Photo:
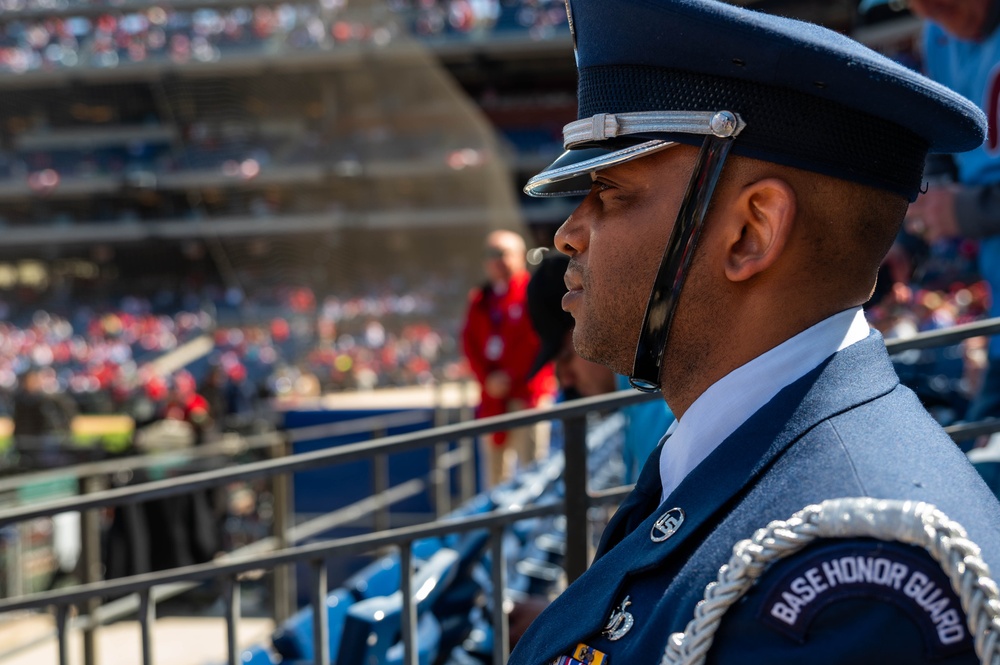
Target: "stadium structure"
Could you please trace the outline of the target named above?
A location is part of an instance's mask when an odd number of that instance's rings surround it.
[[[117,9],[84,3],[54,12],[27,9],[2,13],[5,48],[0,48],[4,161],[0,197],[2,285],[83,300],[168,289],[178,293],[212,284],[251,292],[278,283],[306,285],[318,291],[383,280],[389,274],[427,281],[433,274],[467,276],[477,267],[476,246],[485,229],[519,223],[500,146],[475,109],[387,7],[373,4],[188,4]]]
[[[0,14],[0,229],[0,290],[23,297],[55,295],[78,300],[215,284],[249,291],[282,282],[343,289],[398,273],[418,282],[433,273],[456,275],[466,286],[478,278],[478,242],[486,228],[554,225],[566,215],[565,203],[531,204],[517,197],[520,183],[559,151],[561,126],[575,116],[575,73],[562,1],[493,0],[283,3],[209,2],[11,2]],[[854,2],[769,1],[745,3],[845,28],[850,26]]]

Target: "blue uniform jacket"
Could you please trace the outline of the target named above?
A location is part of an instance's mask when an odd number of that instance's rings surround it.
[[[660,505],[659,447],[648,460],[636,486],[606,528],[595,563],[536,619],[510,656],[511,665],[544,665],[584,643],[607,655],[603,665],[658,663],[670,633],[683,631],[707,585],[730,556],[734,544],[775,519],[785,519],[809,504],[849,495],[931,502],[967,529],[993,571],[1000,570],[1000,505],[958,448],[895,375],[880,334],[874,334],[836,354],[785,389],[734,432]],[[709,663],[941,663],[977,662],[965,629],[954,628],[956,602],[943,575],[927,554],[910,546],[862,540],[825,540],[775,564],[725,617],[708,658]],[[655,520],[672,507],[684,510],[684,521],[671,537],[658,543],[650,539]],[[634,625],[614,642],[600,632],[625,598]],[[856,564],[882,562],[886,571],[907,571],[894,578],[888,573],[876,582],[848,584]],[[794,628],[783,621],[790,606],[797,614]]]

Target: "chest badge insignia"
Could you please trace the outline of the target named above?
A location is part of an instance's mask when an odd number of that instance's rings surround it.
[[[612,611],[608,622],[602,631],[602,634],[612,641],[616,641],[628,633],[634,623],[634,619],[632,614],[626,611],[627,607],[631,605],[630,596],[626,596],[620,605]]]
[[[650,536],[653,543],[659,543],[665,541],[677,532],[684,520],[685,516],[684,511],[680,508],[675,507],[667,511],[657,519],[652,528]]]

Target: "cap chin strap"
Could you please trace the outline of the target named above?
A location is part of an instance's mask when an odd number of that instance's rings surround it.
[[[710,135],[705,138],[680,208],[651,291],[638,341],[630,383],[636,389],[645,392],[657,392],[661,386],[662,361],[676,307],[704,224],[706,214],[733,140]]]

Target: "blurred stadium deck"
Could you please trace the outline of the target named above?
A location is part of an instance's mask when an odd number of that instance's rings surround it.
[[[226,629],[224,619],[219,617],[164,617],[156,621],[152,639],[155,662],[173,665],[220,665],[226,661]],[[101,628],[97,641],[98,665],[136,665],[140,635],[138,621],[123,621]],[[50,616],[30,615],[2,621],[0,625],[0,651],[31,641],[36,637],[51,635],[55,624]],[[56,638],[52,636],[43,642],[4,660],[5,665],[41,665],[58,662]],[[265,641],[274,629],[274,621],[266,618],[242,618],[238,633],[238,643],[241,648]],[[80,632],[73,632],[70,641],[70,665],[83,665]]]

